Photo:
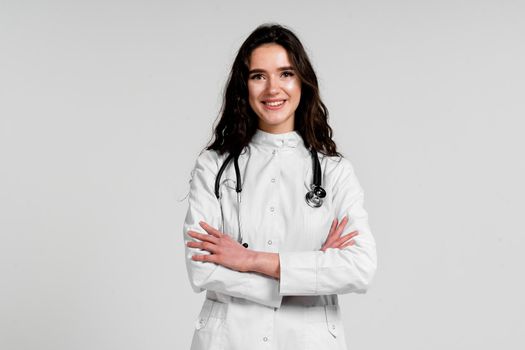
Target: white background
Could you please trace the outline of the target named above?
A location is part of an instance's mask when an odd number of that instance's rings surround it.
[[[182,225],[186,211],[190,172],[198,154],[210,138],[226,79],[237,49],[249,33],[262,22],[273,21],[289,26],[302,39],[316,70],[339,150],[353,163],[365,191],[365,204],[378,248],[379,268],[368,294],[340,296],[346,332],[350,349],[521,349],[525,348],[524,215],[524,158],[525,4],[520,1],[387,1],[258,1],[68,1],[2,0],[0,6],[0,349],[11,350],[188,349],[204,294],[193,294],[187,279],[183,256]]]

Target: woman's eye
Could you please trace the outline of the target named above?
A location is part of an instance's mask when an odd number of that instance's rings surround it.
[[[251,78],[252,79],[257,80],[261,78],[263,76],[260,74],[254,74],[256,75],[252,75]]]
[[[284,73],[283,71],[283,75],[285,75],[285,77],[290,77],[294,75],[293,72],[289,71],[285,71]]]

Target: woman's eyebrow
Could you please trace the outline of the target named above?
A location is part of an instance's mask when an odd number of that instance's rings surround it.
[[[267,72],[264,69],[256,68],[249,71],[249,74],[256,73],[262,73]],[[283,66],[285,67],[280,67],[276,69],[279,71],[289,70],[293,70],[295,69],[291,66]]]

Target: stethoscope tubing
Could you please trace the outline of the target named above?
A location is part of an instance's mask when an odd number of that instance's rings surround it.
[[[321,175],[322,177],[320,162],[317,153],[317,151],[310,147],[310,152],[312,160],[313,176],[313,182],[311,185],[310,191],[307,194],[307,202],[310,206],[314,207],[318,207],[322,205],[322,198],[326,197],[326,192],[321,186]],[[238,161],[239,155],[231,152],[223,163],[217,175],[215,182],[214,191],[217,199],[221,198],[220,197],[220,180],[224,171],[226,167],[233,158],[236,176],[236,192],[239,193],[242,191],[241,178]],[[319,205],[312,205],[308,200],[308,194],[310,194],[310,197],[319,200]]]
[[[313,208],[319,208],[323,203],[323,199],[326,195],[326,191],[321,186],[321,178],[322,176],[320,162],[316,151],[312,146],[309,150],[312,158],[313,178],[313,182],[310,187],[310,189],[305,196],[306,203]],[[220,203],[220,180],[225,169],[231,160],[234,159],[234,164],[236,176],[236,189],[239,207],[238,209],[240,213],[240,194],[242,191],[241,178],[238,161],[239,153],[235,153],[231,152],[223,163],[216,177],[215,182],[214,190],[216,197]],[[240,222],[239,223],[239,238],[244,247],[248,247],[248,243],[242,243],[242,234],[240,231]],[[240,214],[238,212],[238,220],[240,221]],[[222,213],[222,206],[221,211]]]

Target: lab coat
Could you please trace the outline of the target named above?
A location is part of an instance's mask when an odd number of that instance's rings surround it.
[[[363,190],[359,183],[351,163],[345,158],[319,155],[322,173],[322,187],[328,192],[321,207],[315,209],[307,205],[305,197],[313,180],[312,158],[299,133],[295,131],[279,134],[268,133],[258,129],[239,157],[242,186],[240,209],[237,201],[235,168],[232,160],[223,173],[220,182],[221,200],[217,199],[214,193],[215,177],[228,154],[220,155],[214,150],[205,150],[198,157],[191,175],[188,211],[183,225],[184,243],[195,240],[187,234],[189,230],[206,233],[198,224],[202,220],[238,240],[239,234],[239,215],[243,242],[247,242],[252,250],[279,253],[280,280],[254,272],[239,272],[210,262],[194,261],[190,257],[195,254],[209,254],[209,251],[186,247],[185,256],[189,280],[194,292],[206,291],[206,298],[196,318],[191,350],[270,350],[347,349],[337,294],[366,292],[376,271],[376,245],[369,226],[367,213],[363,207]],[[336,217],[340,220],[346,215],[350,218],[342,234],[358,230],[354,245],[341,249],[320,250],[329,232],[332,220]]]

